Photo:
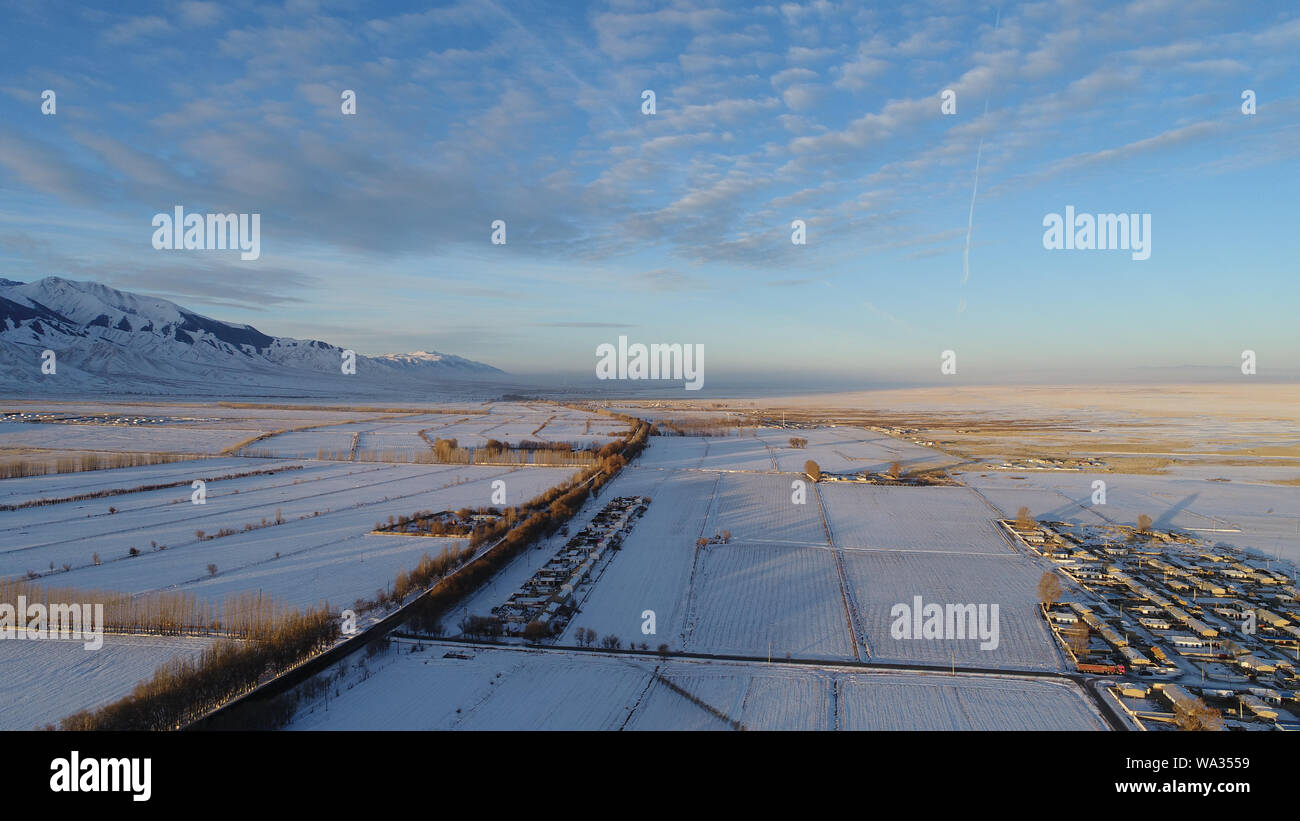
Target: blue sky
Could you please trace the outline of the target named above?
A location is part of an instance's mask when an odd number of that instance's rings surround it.
[[[597,344],[616,341],[704,343],[710,379],[792,374],[854,382],[939,382],[940,351],[956,350],[960,380],[1054,382],[1234,377],[1243,348],[1257,351],[1261,378],[1300,374],[1300,231],[1294,206],[1300,167],[1300,11],[1294,4],[1156,0],[1091,2],[709,5],[701,3],[516,3],[476,0],[448,5],[323,3],[4,4],[5,48],[0,58],[0,276],[26,280],[54,273],[162,296],[221,319],[250,323],[269,333],[327,340],[366,353],[434,349],[479,359],[515,373],[592,372]],[[151,218],[180,204],[189,211],[260,213],[262,256],[153,250]],[[1135,262],[1126,251],[1045,251],[1042,218],[1069,205],[1084,213],[1150,213],[1152,257]],[[507,245],[490,244],[492,220],[507,221]],[[342,90],[356,90],[357,115],[340,113]],[[41,115],[42,90],[57,91],[57,114]],[[793,219],[807,222],[807,245],[790,243]],[[956,115],[940,113],[945,88],[956,92]],[[1243,89],[1256,92],[1256,114],[1241,113]],[[655,90],[656,114],[642,114],[643,89]]]

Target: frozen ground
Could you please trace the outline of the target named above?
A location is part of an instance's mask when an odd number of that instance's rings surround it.
[[[673,660],[594,653],[497,648],[440,642],[422,644],[397,640],[386,652],[362,662],[354,658],[330,685],[328,707],[323,695],[303,702],[290,730],[414,729],[545,730],[732,730],[737,724],[756,730],[884,729],[981,730],[995,729],[1100,730],[1106,727],[1082,692],[1069,683],[1008,677],[873,672],[773,664]],[[448,658],[450,651],[470,658]]]
[[[1008,555],[1012,550],[995,528],[994,521],[997,512],[967,488],[957,486],[899,487],[844,483],[822,483],[816,486],[826,510],[835,545],[841,548],[865,547],[881,549],[973,554]]]
[[[390,584],[399,569],[413,567],[423,552],[438,553],[452,541],[411,536],[367,535],[377,522],[422,510],[441,510],[491,505],[494,479],[506,482],[507,502],[523,501],[572,476],[570,469],[312,462],[301,470],[208,483],[206,505],[192,505],[189,485],[143,493],[29,508],[0,514],[0,574],[17,577],[29,571],[49,573],[39,580],[49,586],[126,591],[180,590],[219,600],[240,590],[259,590],[287,603],[345,606]],[[278,464],[273,460],[245,459],[249,470]],[[237,532],[220,538],[199,540],[197,530],[211,536],[224,528]],[[134,468],[130,481],[139,482],[146,476]],[[279,517],[283,524],[260,527],[263,520],[273,523]],[[210,575],[208,564],[216,564],[217,575]],[[141,555],[128,555],[133,546]]]
[[[330,421],[330,427],[272,436],[253,445],[254,452],[307,458],[215,457],[170,464],[0,480],[0,505],[39,504],[0,513],[0,577],[34,575],[47,587],[128,592],[177,591],[218,603],[234,594],[261,592],[286,605],[305,607],[324,603],[337,610],[389,587],[399,571],[414,567],[422,556],[464,543],[457,540],[370,534],[378,522],[419,511],[496,505],[494,482],[504,481],[505,505],[517,505],[572,477],[576,468],[504,467],[314,460],[318,448],[348,452],[355,434],[360,450],[429,451],[418,431],[471,428],[481,441],[511,427],[527,434],[550,421],[560,434],[606,442],[618,421],[566,409],[499,403],[486,414],[390,414],[214,408],[206,427],[175,425],[144,427],[38,424],[8,425],[0,432],[0,445],[102,450],[171,450],[213,453],[259,432]],[[58,642],[0,642],[0,673],[7,695],[0,698],[0,729],[56,722],[70,712],[119,698],[168,659],[204,644],[160,638],[112,639],[96,654]],[[192,504],[192,480],[205,479],[206,503]],[[140,415],[176,413],[151,406]],[[185,412],[202,417],[208,408],[187,407]],[[92,412],[60,404],[60,412]],[[143,491],[146,485],[173,485]],[[77,500],[74,496],[112,494]]]
[[[1028,506],[1035,517],[1045,520],[1102,524],[1109,522],[1136,526],[1139,515],[1150,515],[1154,527],[1180,529],[1293,562],[1300,562],[1300,486],[1237,478],[1227,482],[1213,481],[1223,476],[1224,470],[1200,468],[1195,471],[1181,471],[1173,476],[1034,471],[1009,471],[965,474],[960,478],[1013,518],[1020,506]],[[1093,504],[1095,481],[1105,482],[1105,504]]]
[[[151,677],[157,666],[180,656],[196,657],[211,640],[204,638],[141,636],[117,636],[109,634],[104,636],[104,645],[98,650],[87,650],[80,640],[0,640],[0,730],[29,730],[55,724],[71,713],[109,703],[129,694],[136,684]]]

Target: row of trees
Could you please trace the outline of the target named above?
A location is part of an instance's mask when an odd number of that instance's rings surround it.
[[[238,472],[208,477],[195,477],[169,482],[152,483],[127,487],[112,488],[61,497],[44,497],[19,503],[0,504],[0,511],[11,511],[42,506],[151,491],[181,486],[190,486],[194,478],[199,478],[208,483],[225,480],[275,474],[284,471],[303,469],[301,465],[289,465],[273,468]],[[117,509],[110,507],[109,512],[114,514]]]
[[[722,437],[737,434],[741,428],[752,427],[752,423],[742,417],[705,417],[689,418],[661,419],[656,421],[652,427],[651,435],[664,436],[689,436]]]
[[[598,639],[598,633],[594,629],[579,627],[575,633],[575,641],[579,647],[591,647],[596,646],[598,642],[602,648],[612,650],[622,649],[622,639],[613,633]],[[635,645],[631,646],[635,649]]]
[[[431,445],[433,463],[462,464],[527,464],[557,466],[573,466],[592,465],[602,458],[600,452],[594,448],[582,448],[571,442],[547,442],[526,440],[514,445],[493,439],[489,440],[481,447],[461,447],[457,439],[435,437],[431,442],[422,430],[421,435]]]
[[[164,452],[131,452],[127,453],[91,453],[58,457],[53,459],[36,457],[23,459],[13,459],[0,462],[0,479],[70,473],[171,463],[206,458],[203,454],[168,453]]]
[[[228,700],[254,688],[262,681],[287,669],[336,640],[339,634],[339,625],[326,606],[301,613],[294,611],[282,615],[271,630],[248,641],[219,640],[202,652],[198,658],[178,657],[161,666],[150,680],[137,685],[129,696],[96,710],[78,712],[61,721],[62,730],[90,731],[129,730],[166,731],[182,728]]]
[[[18,596],[23,596],[29,604],[43,604],[48,614],[54,604],[103,604],[104,628],[115,631],[169,635],[220,633],[243,639],[263,639],[271,635],[297,612],[260,591],[230,595],[219,604],[198,598],[192,593],[162,591],[135,595],[124,592],[43,586],[24,579],[0,579],[0,602],[16,605]]]

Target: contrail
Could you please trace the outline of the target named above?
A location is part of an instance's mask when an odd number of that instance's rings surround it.
[[[969,255],[973,225],[973,213],[978,187],[979,170],[982,154],[983,137],[981,136],[978,146],[974,175],[974,182],[968,217],[968,226],[963,257],[963,273],[961,285],[965,285],[969,277]],[[995,16],[995,33],[1000,24],[1000,5]],[[990,93],[986,97],[983,114],[987,115]]]

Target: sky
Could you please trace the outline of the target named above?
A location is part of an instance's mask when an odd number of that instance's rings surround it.
[[[443,4],[292,2],[2,3],[5,47],[0,55],[0,276],[24,281],[55,274],[163,297],[208,315],[278,335],[321,339],[368,354],[434,349],[486,362],[515,374],[591,374],[602,342],[703,344],[709,379],[817,379],[834,385],[943,384],[942,352],[952,350],[962,383],[1239,379],[1242,351],[1255,351],[1259,379],[1300,378],[1300,233],[1295,206],[1300,159],[1300,11],[1294,3],[1193,0],[736,4],[477,1]],[[155,250],[152,218],[179,205],[188,212],[261,214],[261,257],[242,261],[238,252]],[[1129,251],[1045,249],[1044,218],[1074,211],[1150,215],[1150,258],[1135,260]],[[492,244],[492,221],[506,221],[506,243]],[[55,91],[55,113],[42,114],[42,91]],[[343,90],[355,91],[355,114],[342,113]],[[806,225],[806,243],[792,243],[794,220]]]

